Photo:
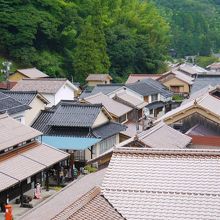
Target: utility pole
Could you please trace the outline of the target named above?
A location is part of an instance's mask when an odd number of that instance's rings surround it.
[[[9,89],[9,84],[8,80],[10,72],[10,68],[12,64],[12,63],[8,61],[3,61],[5,62],[2,62],[3,69],[1,69],[1,73],[3,73],[4,79],[4,80],[7,84],[7,89]]]

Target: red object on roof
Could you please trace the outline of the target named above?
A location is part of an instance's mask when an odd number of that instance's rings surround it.
[[[8,81],[10,82],[0,82],[0,89],[10,90],[11,89],[18,83],[16,82],[12,82]]]
[[[190,135],[191,138],[192,136],[192,144],[200,145],[215,146],[219,146],[220,148],[220,137],[216,136],[204,136],[194,135]]]

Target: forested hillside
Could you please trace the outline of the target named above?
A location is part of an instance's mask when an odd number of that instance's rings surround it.
[[[160,70],[163,66],[163,61],[165,58],[169,41],[169,26],[159,14],[158,10],[151,4],[144,1],[134,0],[29,0],[0,0],[0,52],[2,56],[15,60],[22,66],[35,66],[49,74],[55,76],[67,76],[75,81],[83,81],[88,73],[110,73],[119,81],[130,73],[137,72],[137,73],[146,72],[152,73]]]
[[[153,73],[160,72],[165,69],[164,62],[167,58],[168,51],[173,48],[179,58],[188,55],[209,55],[211,51],[218,51],[220,47],[220,31],[219,0],[110,0],[0,0],[0,56],[11,60],[21,67],[35,66],[41,70],[52,76],[66,76],[73,80],[83,82],[88,73],[110,73],[117,82],[126,78],[129,73]]]
[[[153,0],[153,1],[161,11],[163,15],[167,20],[171,27],[171,43],[170,48],[173,48],[177,54],[178,57],[183,57],[187,55],[197,55],[206,56],[213,52],[218,52],[220,48],[220,0]]]

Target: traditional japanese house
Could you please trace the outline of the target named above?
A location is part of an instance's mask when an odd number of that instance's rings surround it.
[[[59,166],[60,162],[65,160],[70,155],[64,152],[47,145],[41,143],[37,139],[42,133],[30,127],[24,125],[12,118],[6,114],[2,114],[0,117],[0,199],[1,209],[6,203],[7,196],[10,200],[18,196],[22,197],[25,192],[31,188],[35,187],[36,183],[44,183],[48,188],[49,184],[49,180],[48,173],[49,169],[55,166]]]
[[[42,142],[49,144],[59,149],[65,150],[72,154],[72,160],[78,168],[85,165],[87,160],[95,157],[111,148],[114,145],[119,143],[119,133],[127,128],[127,127],[116,122],[111,122],[112,118],[108,111],[100,104],[88,104],[71,101],[62,101],[55,107],[41,112],[41,113],[32,126],[33,128],[37,129],[43,133]]]
[[[0,114],[4,113],[8,113],[10,116],[24,124],[25,124],[25,114],[29,114],[26,112],[30,111],[31,107],[26,104],[19,101],[15,99],[7,94],[0,92]]]
[[[2,90],[1,92],[11,97],[17,101],[21,103],[30,107],[30,110],[26,111],[25,110],[24,116],[25,124],[30,126],[33,122],[39,115],[42,109],[43,111],[49,103],[49,101],[42,95],[36,91],[18,91]]]

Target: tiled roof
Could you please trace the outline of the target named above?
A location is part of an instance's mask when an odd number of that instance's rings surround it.
[[[211,64],[206,67],[206,68],[213,69],[220,69],[220,62],[215,62]]]
[[[186,134],[192,136],[190,135],[206,136],[219,136],[219,132],[218,131],[208,127],[201,124],[196,124],[196,125],[191,128],[191,129],[186,132]]]
[[[34,67],[35,68],[20,69],[17,70],[17,72],[19,72],[28,77],[29,78],[33,79],[38,78],[50,77],[48,75],[42,72],[36,68]]]
[[[92,132],[96,137],[101,137],[99,138],[104,139],[108,137],[112,136],[121,132],[122,131],[126,130],[126,126],[119,123],[114,122],[110,122],[108,123],[107,123],[99,127],[94,129]]]
[[[61,79],[55,78],[43,78],[39,79],[25,79],[18,81],[18,82],[12,89],[12,91],[37,91],[40,93],[44,93],[53,94],[57,93],[57,92],[62,86],[66,84],[71,85],[71,87],[76,87],[67,80],[65,79],[59,78]]]
[[[53,115],[48,123],[49,125],[56,126],[77,127],[91,127],[94,123],[100,112],[101,112],[102,106],[101,104],[86,104],[71,102],[61,102],[58,108]]]
[[[74,220],[108,220],[119,220],[124,219],[108,202],[103,196],[100,191],[101,191],[99,187],[94,187],[94,188],[84,195],[78,200],[71,205],[62,212],[52,219],[55,220],[62,220],[60,219],[67,220],[65,219]]]
[[[0,113],[4,113],[6,112],[11,115],[12,114],[13,114],[25,111],[26,110],[30,109],[30,107],[29,106],[18,101],[12,97],[1,92],[0,93]]]
[[[171,149],[184,148],[191,143],[191,138],[174,129],[162,122],[149,129],[138,134],[137,135],[137,140],[141,142],[147,146],[152,148]]]
[[[191,94],[195,93],[195,92],[200,90],[204,88],[204,87],[211,86],[216,86],[220,84],[220,75],[198,75],[200,76],[196,76],[198,77],[196,78],[191,90]]]
[[[108,74],[89,74],[89,75],[86,79],[86,81],[99,81],[112,80],[112,77]]]
[[[156,80],[157,79],[162,75],[160,74],[130,74],[126,82],[126,84],[134,83],[138,81],[140,81],[144,79],[150,79],[148,78]]]
[[[18,82],[13,82],[7,81],[9,82],[0,82],[0,89],[3,89],[8,90],[13,88],[17,83]]]
[[[1,156],[0,161],[0,174],[2,173],[10,177],[18,182],[23,180],[49,167],[63,160],[69,156],[69,154],[46,145],[40,144],[38,141],[33,143],[29,145],[12,152],[10,152],[6,155]],[[9,187],[6,180],[4,185],[2,182],[0,190],[4,190],[4,189]],[[10,181],[10,184],[14,184],[14,182]]]
[[[119,117],[131,111],[133,109],[129,107],[116,101],[112,99],[100,92],[96,94],[85,98],[84,100],[89,103],[94,104],[99,104],[99,103],[103,105],[113,116]]]
[[[35,97],[37,94],[37,92],[35,91],[17,91],[5,90],[1,90],[0,92],[4,93],[4,94],[8,95],[18,101],[24,104],[29,105]]]
[[[132,84],[128,84],[125,86],[136,92],[144,96],[147,96],[155,94],[160,94],[165,97],[171,97],[173,93],[166,89],[166,87],[164,86],[159,82],[155,80],[151,79],[146,79]]]
[[[172,70],[171,74],[172,72],[176,77],[177,78],[189,84],[190,85],[192,85],[194,81],[194,78],[193,78],[178,70]]]
[[[5,149],[13,146],[18,144],[36,137],[42,134],[42,133],[28,126],[22,124],[16,120],[4,114],[5,115],[0,115],[0,150],[4,150]]]
[[[171,220],[182,219],[186,220],[216,219],[220,219],[220,171],[220,151],[183,150],[160,150],[129,148],[116,148],[114,152],[104,178],[102,186],[102,193],[109,202],[125,219],[132,220],[160,220],[168,219]]]
[[[88,91],[86,88],[80,96],[81,99],[85,98],[89,96],[94,95],[101,92],[106,95],[107,95],[112,92],[124,86],[122,85],[124,84],[100,84],[96,85],[91,91],[91,87]]]
[[[21,220],[28,220],[32,219],[37,220],[50,220],[52,219],[64,210],[66,209],[79,199],[86,193],[93,189],[96,186],[100,186],[104,175],[106,170],[104,169],[99,171],[85,176],[71,183],[60,191],[47,199],[43,202],[29,211],[19,218]],[[44,211],[47,210],[46,212]]]
[[[128,105],[128,106],[132,107],[136,107],[140,109],[141,109],[147,105],[148,103],[143,100],[144,99],[138,98],[136,96],[129,94],[125,91],[124,91],[120,93],[117,93],[114,98],[115,100],[120,102],[121,99],[123,103],[127,103]]]
[[[6,189],[7,188],[8,188],[18,183],[19,182],[15,179],[9,176],[2,173],[1,172],[0,170],[0,181],[1,179],[0,184],[0,192]]]
[[[219,106],[220,104],[220,100],[207,92],[208,93],[201,93],[204,94],[198,97],[196,96],[195,98],[185,102],[180,106],[168,112],[157,120],[156,122],[159,121],[165,120],[169,118],[173,117],[177,114],[179,114],[184,111],[192,108],[197,109],[195,108],[200,108],[204,109],[211,114],[212,114],[218,117],[220,116],[220,110]]]
[[[208,73],[206,72],[208,71],[203,68],[196,65],[194,65],[187,63],[183,63],[185,64],[181,64],[178,68],[179,70],[187,73],[190,75],[201,74],[203,74]]]

